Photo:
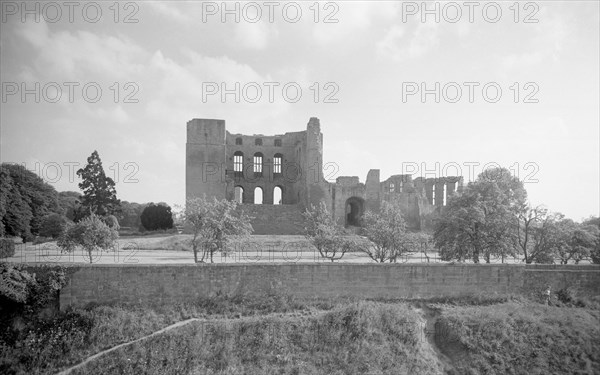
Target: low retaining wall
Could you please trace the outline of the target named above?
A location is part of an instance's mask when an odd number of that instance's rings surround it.
[[[103,303],[177,303],[220,294],[231,295],[258,295],[273,292],[284,293],[302,297],[323,297],[346,296],[378,298],[424,298],[478,294],[522,294],[541,293],[549,284],[555,290],[565,287],[575,288],[579,294],[600,295],[600,266],[551,266],[444,264],[288,264],[270,264],[142,265],[85,265],[71,268],[68,284],[60,293],[61,310],[71,305],[82,306],[90,302]]]

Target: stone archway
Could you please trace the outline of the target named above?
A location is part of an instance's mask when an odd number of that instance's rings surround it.
[[[239,204],[245,203],[244,202],[244,188],[241,186],[235,186],[234,191],[234,200]]]
[[[357,197],[352,197],[346,200],[345,209],[345,226],[360,226],[360,222],[364,211],[364,199]]]

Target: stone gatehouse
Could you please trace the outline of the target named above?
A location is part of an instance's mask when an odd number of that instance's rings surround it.
[[[394,198],[400,202],[408,226],[416,230],[430,225],[431,214],[444,208],[448,195],[463,188],[463,180],[461,176],[424,179],[420,177],[413,179],[411,175],[394,175],[381,182],[379,169],[370,169],[364,184],[355,176],[342,176],[337,178],[335,183],[330,183],[323,177],[323,136],[318,118],[310,118],[306,130],[267,136],[260,134],[251,135],[233,134],[226,130],[224,120],[206,119],[193,119],[187,123],[186,164],[186,198],[204,196],[237,200],[254,218],[253,225],[256,234],[297,234],[302,232],[301,214],[306,208],[324,202],[338,223],[347,226],[358,226],[360,217],[367,210],[378,210],[382,202]]]

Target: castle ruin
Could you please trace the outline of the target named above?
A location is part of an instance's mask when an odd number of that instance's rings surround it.
[[[366,210],[378,210],[382,201],[399,200],[408,228],[419,230],[431,226],[431,215],[444,208],[448,196],[462,189],[463,177],[417,178],[413,179],[411,175],[394,175],[381,182],[379,169],[370,169],[364,184],[355,176],[340,176],[334,184],[326,181],[323,175],[323,136],[318,118],[310,118],[306,130],[270,136],[233,134],[226,130],[224,120],[206,119],[193,119],[187,123],[186,164],[186,199],[205,196],[238,201],[253,218],[254,234],[302,234],[302,212],[308,207],[324,202],[338,224],[348,227],[359,226],[361,217]]]

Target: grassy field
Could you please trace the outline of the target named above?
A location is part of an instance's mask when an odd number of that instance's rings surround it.
[[[256,298],[218,296],[178,305],[136,307],[118,306],[91,306],[62,313],[41,313],[2,321],[0,347],[0,374],[55,374],[105,349],[143,337],[174,323],[194,317],[198,320],[100,356],[72,373],[87,374],[350,374],[600,374],[600,313],[598,301],[547,306],[520,298],[504,297],[487,300],[480,297],[431,301],[297,300],[284,294]]]
[[[193,256],[190,244],[191,235],[183,234],[160,234],[155,236],[125,237],[119,238],[117,251],[101,252],[94,254],[93,263],[100,264],[172,264],[193,263]],[[296,235],[283,236],[265,235],[254,235],[242,246],[236,246],[235,251],[228,254],[217,253],[214,257],[214,263],[244,263],[267,262],[279,263],[318,262],[330,262],[330,260],[321,257],[317,251],[304,236]],[[14,256],[5,260],[16,263],[56,263],[60,264],[77,263],[89,263],[89,259],[86,254],[79,250],[69,254],[62,253],[54,241],[34,245],[30,243],[18,245]],[[436,252],[428,252],[427,257],[422,253],[416,252],[397,258],[398,263],[441,262]],[[358,251],[346,254],[339,262],[346,263],[369,263],[374,262],[365,253]],[[520,259],[509,258],[504,260],[505,263],[522,263]],[[501,263],[502,259],[492,259],[492,263]]]

